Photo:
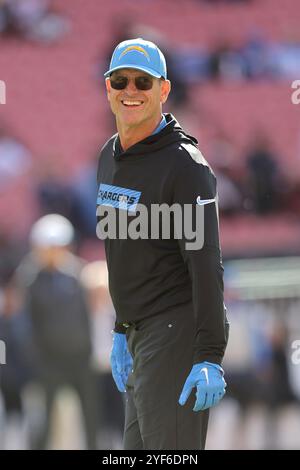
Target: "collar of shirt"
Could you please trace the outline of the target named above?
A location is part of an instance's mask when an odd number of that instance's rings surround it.
[[[166,119],[164,115],[162,115],[162,118],[159,124],[153,132],[152,135],[154,135],[161,131],[167,124],[167,123]]]
[[[154,135],[160,132],[167,124],[167,123],[166,119],[164,115],[162,115],[162,118],[159,124],[156,128],[151,135]],[[123,150],[121,146],[121,144],[119,141],[120,149],[123,153]]]

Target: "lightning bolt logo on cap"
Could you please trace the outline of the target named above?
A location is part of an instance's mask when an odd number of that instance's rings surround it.
[[[145,55],[148,61],[150,61],[150,58],[148,53],[145,49],[140,46],[133,45],[126,48],[121,54],[119,58],[119,59],[129,52],[133,50],[140,52]]]

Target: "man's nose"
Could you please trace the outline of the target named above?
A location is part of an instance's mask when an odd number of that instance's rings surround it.
[[[135,93],[139,90],[136,87],[135,83],[135,79],[134,78],[130,78],[129,80],[128,78],[128,83],[126,89],[127,92],[131,93]]]

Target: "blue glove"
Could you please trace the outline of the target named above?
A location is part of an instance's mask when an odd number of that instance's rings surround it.
[[[194,365],[184,384],[179,400],[179,405],[184,405],[189,397],[192,390],[195,386],[197,388],[195,405],[194,406],[193,411],[198,411],[206,409],[216,405],[221,400],[225,393],[225,389],[227,385],[223,377],[224,373],[222,367],[216,364],[205,361]]]
[[[126,335],[114,332],[113,337],[112,352],[111,350],[110,360],[112,372],[113,377],[119,391],[124,393],[126,390],[126,385],[129,374],[132,368],[133,360],[129,352],[126,339]]]

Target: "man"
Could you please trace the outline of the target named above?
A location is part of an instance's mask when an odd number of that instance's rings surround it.
[[[221,364],[228,338],[228,327],[223,300],[222,264],[219,243],[215,177],[198,149],[196,139],[187,135],[172,115],[162,113],[162,106],[167,100],[171,86],[168,80],[165,59],[158,46],[140,38],[120,43],[113,53],[109,70],[105,73],[107,94],[116,122],[118,132],[103,147],[99,162],[97,212],[99,219],[97,233],[102,236],[103,230],[98,231],[106,211],[112,213],[111,208],[120,216],[125,213],[134,221],[138,204],[150,210],[154,204],[189,206],[193,210],[189,222],[195,221],[197,206],[202,208],[205,218],[203,247],[196,249],[187,249],[187,236],[177,237],[178,227],[173,216],[169,220],[171,236],[165,238],[161,233],[168,221],[162,220],[158,237],[112,236],[106,237],[105,245],[108,264],[110,291],[117,315],[111,357],[112,374],[119,390],[127,393],[124,444],[124,449],[202,449],[205,445],[209,408],[217,403],[226,391]],[[149,218],[149,225],[155,223]],[[196,390],[196,398],[191,392]]]
[[[33,448],[43,449],[47,447],[51,428],[51,416],[54,402],[58,391],[65,385],[71,386],[77,393],[80,400],[84,420],[87,448],[96,449],[95,411],[95,403],[92,374],[90,366],[91,352],[91,337],[89,317],[89,310],[85,291],[80,279],[82,264],[81,260],[72,253],[71,247],[74,237],[74,229],[69,220],[58,214],[47,214],[34,223],[30,233],[31,251],[24,259],[19,269],[19,279],[25,291],[26,299],[26,306],[32,330],[32,335],[38,378],[45,394],[45,420],[42,424],[39,436],[32,444]]]

